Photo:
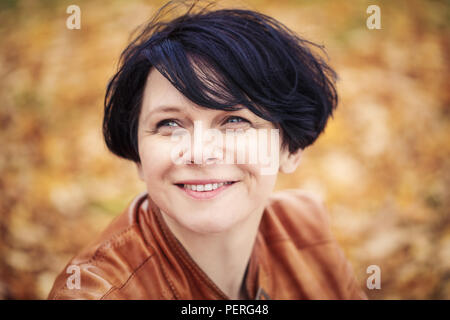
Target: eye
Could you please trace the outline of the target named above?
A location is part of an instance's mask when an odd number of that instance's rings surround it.
[[[171,119],[165,119],[167,120],[163,120],[157,123],[156,128],[159,128],[163,126],[166,127],[171,127],[178,126],[177,122],[175,120]]]
[[[228,118],[227,117],[226,123],[239,123],[244,122],[249,123],[249,121],[241,117],[236,116],[232,116]],[[237,120],[235,121],[230,121],[232,120]]]

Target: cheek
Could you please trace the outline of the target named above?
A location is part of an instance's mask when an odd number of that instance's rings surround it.
[[[240,144],[241,148],[237,147],[237,152],[246,155],[246,160],[253,165],[252,171],[255,176],[261,175],[266,176],[273,176],[277,174],[279,166],[280,139],[278,130],[273,128],[265,128],[252,131],[248,135],[245,144]]]
[[[141,161],[142,166],[142,170],[144,178],[147,183],[157,183],[163,177],[165,172],[171,167],[172,162],[170,154],[171,150],[171,144],[163,141],[159,141],[156,139],[150,139],[150,138],[143,141],[139,144],[139,153]]]
[[[237,165],[241,171],[246,173],[246,184],[250,194],[252,194],[251,197],[256,198],[264,198],[272,192],[276,182],[277,174],[261,174],[262,170],[264,166],[256,165],[251,165],[248,164],[244,165]]]

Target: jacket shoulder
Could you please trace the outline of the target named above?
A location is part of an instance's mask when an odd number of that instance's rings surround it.
[[[304,190],[298,189],[287,189],[275,193],[270,197],[266,209],[266,215],[262,222],[262,231],[266,236],[272,240],[293,240],[297,246],[302,247],[321,243],[334,240],[330,225],[329,217],[323,201],[317,196]]]
[[[361,289],[354,274],[352,265],[343,252],[332,233],[329,217],[326,208],[322,199],[315,195],[300,189],[288,189],[273,194],[270,198],[266,209],[265,216],[262,220],[262,229],[267,245],[277,252],[280,261],[295,261],[294,255],[300,252],[301,261],[297,261],[295,269],[300,265],[307,264],[310,270],[317,270],[314,275],[328,297],[343,299],[368,299]],[[290,241],[295,244],[296,250],[288,249]],[[283,251],[285,260],[280,256],[279,251]]]
[[[47,299],[102,299],[115,289],[122,287],[133,275],[153,254],[153,249],[147,244],[142,236],[138,223],[138,209],[145,197],[141,195],[134,199],[130,205],[122,214],[115,218],[99,237],[84,248],[81,252],[71,259],[64,269],[57,277]]]

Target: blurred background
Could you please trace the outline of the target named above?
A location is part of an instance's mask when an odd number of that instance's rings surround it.
[[[340,103],[324,134],[305,153],[299,169],[292,175],[280,175],[276,189],[301,188],[310,191],[324,200],[330,215],[333,231],[352,264],[361,287],[366,289],[367,266],[378,265],[381,269],[381,290],[365,290],[370,299],[450,299],[450,188],[449,29],[450,13],[448,1],[283,0],[269,1],[247,0],[233,3],[271,15],[305,38],[325,46],[331,64],[340,76],[338,84]],[[96,236],[146,186],[138,180],[133,163],[121,160],[108,153],[102,139],[101,127],[105,86],[116,69],[120,53],[128,43],[130,32],[150,17],[165,1],[150,0],[40,1],[0,0],[0,299],[45,299],[57,274],[62,271],[69,259]],[[66,8],[73,3],[81,7],[81,30],[68,30]],[[368,5],[377,4],[381,10],[381,30],[369,30],[366,25]]]

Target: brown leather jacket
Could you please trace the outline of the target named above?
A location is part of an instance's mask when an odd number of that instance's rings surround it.
[[[158,208],[147,194],[142,194],[135,199],[124,213],[117,217],[95,242],[86,247],[80,254],[73,258],[57,278],[49,295],[50,299],[229,299],[199,267],[167,227]],[[327,214],[322,204],[300,190],[291,189],[273,193],[264,212],[248,266],[245,281],[247,296],[257,299],[368,299],[360,288],[353,274],[352,268],[333,236],[329,226]],[[80,276],[79,289],[66,285],[71,274],[66,272],[70,265],[78,266]]]

